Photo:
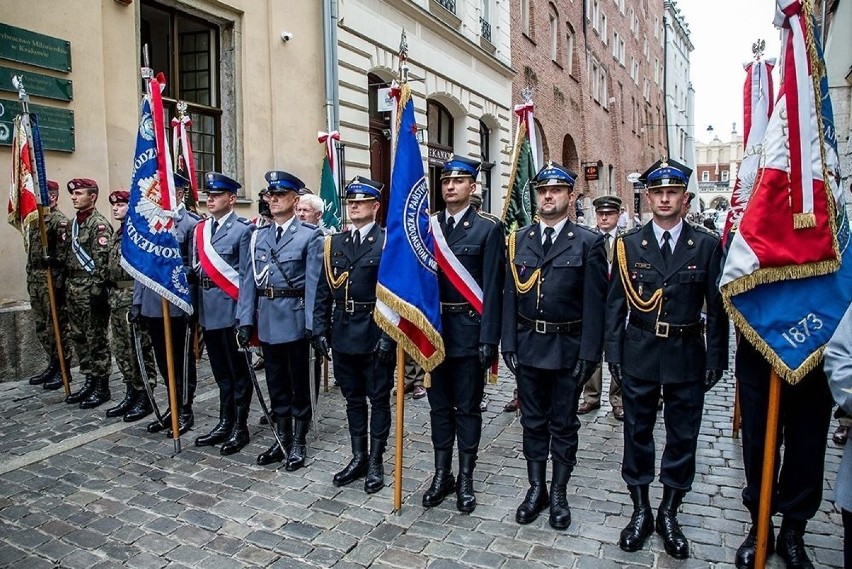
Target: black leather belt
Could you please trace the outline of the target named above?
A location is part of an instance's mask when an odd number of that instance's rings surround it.
[[[582,326],[582,320],[567,322],[552,322],[541,320],[536,320],[530,319],[518,313],[518,321],[521,325],[538,333],[543,334],[550,334],[573,335],[581,332]]]
[[[258,288],[257,291],[258,295],[271,299],[278,298],[303,298],[306,290],[302,288],[297,289],[291,288],[284,288],[268,287],[266,288]]]
[[[346,313],[365,312],[369,312],[373,310],[376,304],[375,301],[369,302],[358,302],[350,300],[345,302],[336,304],[337,308],[346,312]]]
[[[472,305],[466,302],[458,303],[446,303],[442,302],[440,305],[440,309],[441,313],[461,313],[470,311],[474,310]]]
[[[681,337],[689,335],[700,335],[703,331],[704,326],[702,322],[698,322],[684,325],[671,324],[666,322],[654,322],[638,318],[632,314],[629,319],[629,324],[641,330],[654,333],[658,337],[664,338],[673,337]]]
[[[200,286],[205,289],[218,288],[218,285],[211,279],[207,277],[200,277],[199,282]]]

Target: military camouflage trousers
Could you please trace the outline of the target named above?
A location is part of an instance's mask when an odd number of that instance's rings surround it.
[[[69,321],[72,342],[80,363],[80,371],[83,375],[95,378],[108,377],[111,372],[111,354],[108,339],[109,312],[108,307],[99,307],[94,311],[92,307],[92,285],[84,279],[69,279],[66,283],[66,304]]]
[[[110,291],[109,301],[110,307],[111,338],[110,345],[117,364],[122,375],[124,383],[129,384],[136,390],[143,390],[144,386],[131,325],[127,320],[127,315],[132,303],[132,288],[128,289],[114,289]],[[149,383],[153,387],[156,383],[156,369],[152,343],[146,327],[136,327],[135,332],[139,337],[142,350],[142,356]]]
[[[57,352],[50,308],[50,303],[46,278],[41,270],[41,274],[30,275],[27,280],[27,286],[30,299],[37,338],[48,356],[52,358],[57,356]],[[71,355],[70,330],[68,316],[64,300],[64,294],[63,290],[57,290],[55,294],[63,351],[65,358],[70,361]]]

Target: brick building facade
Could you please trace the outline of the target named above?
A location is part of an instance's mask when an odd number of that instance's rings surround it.
[[[518,73],[513,82],[513,102],[521,102],[524,88],[532,88],[541,150],[539,159],[557,161],[579,174],[575,195],[583,194],[587,224],[591,222],[590,199],[605,194],[616,194],[622,197],[630,214],[636,213],[637,202],[627,175],[641,171],[666,153],[664,95],[663,0],[511,0],[512,66]],[[595,170],[597,179],[587,176]]]

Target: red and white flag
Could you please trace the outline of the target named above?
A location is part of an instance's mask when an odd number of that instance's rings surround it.
[[[34,189],[34,165],[31,159],[32,155],[23,116],[19,115],[14,118],[13,126],[12,155],[12,171],[7,211],[8,215],[8,222],[21,232],[27,238],[29,224],[38,220],[37,200]]]
[[[775,59],[765,60],[758,59],[745,65],[746,77],[743,89],[744,129],[744,156],[739,168],[731,199],[731,206],[728,213],[722,238],[726,242],[731,230],[737,228],[753,191],[757,172],[759,167],[762,145],[774,104],[773,82],[771,74],[775,64]]]
[[[729,294],[745,291],[758,285],[792,278],[797,279],[832,273],[841,266],[837,237],[836,203],[843,201],[838,182],[838,160],[830,102],[819,45],[814,39],[814,22],[798,0],[777,0],[775,24],[783,29],[782,41],[783,51],[781,90],[769,123],[763,145],[763,163],[757,174],[753,193],[731,244],[720,284],[724,289],[730,283]]]
[[[180,118],[172,118],[171,123],[173,134],[172,142],[175,161],[179,172],[185,172],[190,182],[190,188],[192,204],[197,204],[199,200],[197,177],[194,156],[192,149],[189,128],[193,123],[188,115],[185,115]]]

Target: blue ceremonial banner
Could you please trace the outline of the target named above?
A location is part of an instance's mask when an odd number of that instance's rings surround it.
[[[188,314],[192,314],[187,277],[177,239],[172,232],[174,226],[173,211],[162,206],[165,201],[161,184],[151,100],[146,96],[142,103],[130,193],[130,199],[121,246],[122,257],[121,266],[138,282],[151,289]],[[163,148],[169,148],[163,139]]]
[[[405,84],[394,90],[398,94],[396,142],[387,219],[387,234],[378,274],[376,322],[390,336],[395,339],[426,372],[430,372],[444,360],[445,352],[441,331],[439,292],[434,238],[430,230],[429,213],[429,189],[424,175],[423,162],[416,136],[417,128],[410,88]]]
[[[46,207],[50,207],[50,201],[47,186],[48,181],[46,175],[46,170],[43,147],[40,136],[40,132],[38,116],[34,114],[30,114],[30,121],[33,143],[33,152],[35,159],[35,166],[38,182],[38,190],[36,195],[39,205]]]
[[[794,384],[818,364],[822,357],[823,348],[835,332],[852,299],[852,252],[850,248],[849,219],[842,214],[838,223],[838,238],[841,254],[841,266],[839,270],[831,274],[801,279],[782,281],[761,285],[751,290],[732,297],[729,302],[739,313],[748,325],[743,331],[757,348],[769,359],[779,376]],[[842,202],[839,209],[846,212]]]

